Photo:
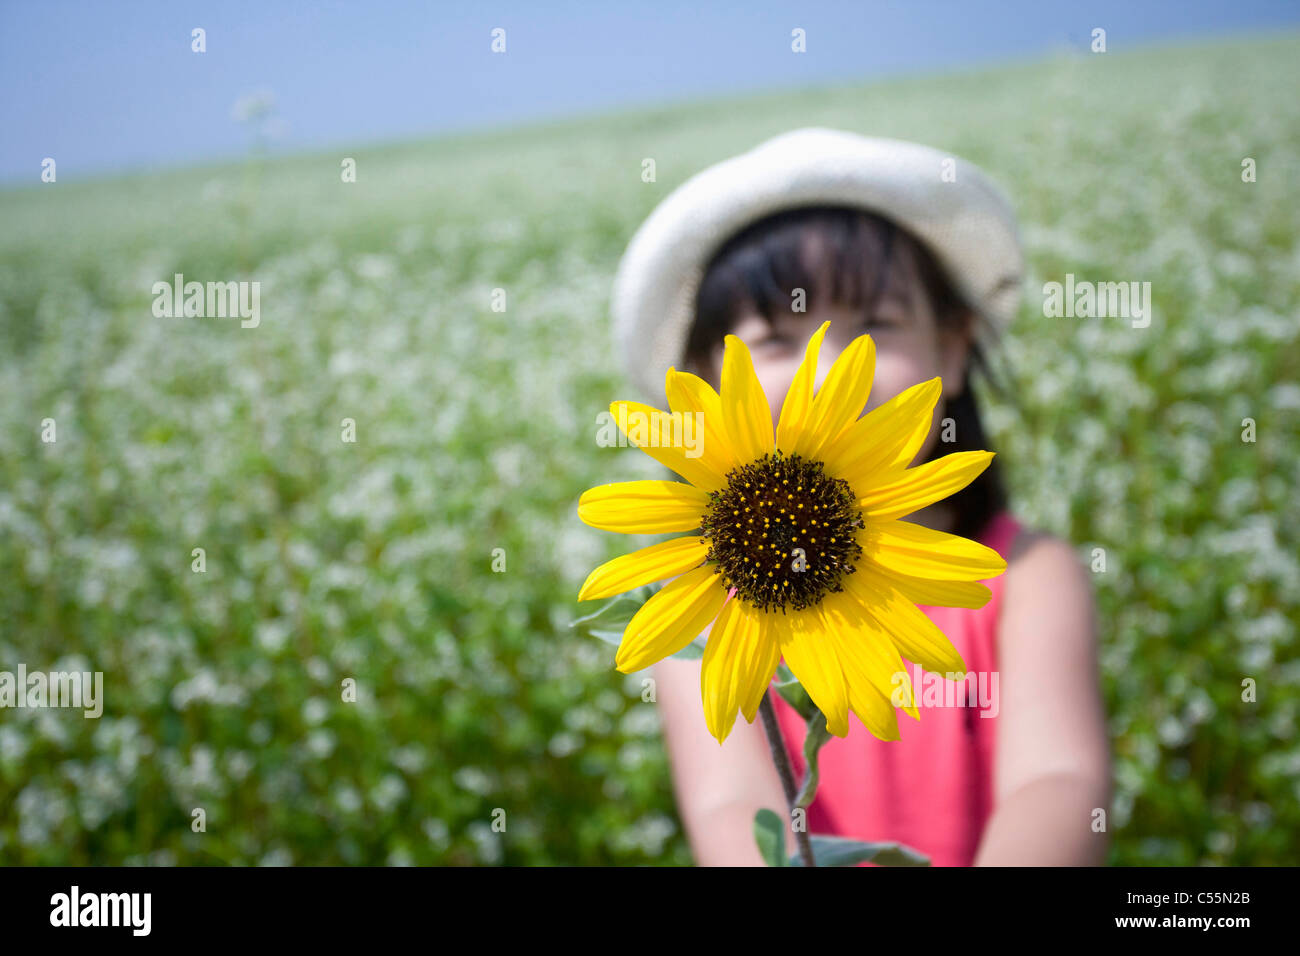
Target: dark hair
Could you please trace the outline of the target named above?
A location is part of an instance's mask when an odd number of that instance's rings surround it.
[[[972,371],[979,370],[994,389],[999,388],[971,323],[985,320],[963,300],[927,246],[889,220],[868,211],[836,206],[811,206],[785,210],[757,220],[727,240],[708,264],[696,298],[695,317],[685,348],[685,364],[698,370],[705,367],[714,348],[721,343],[745,308],[753,309],[772,322],[777,314],[789,312],[794,288],[805,290],[809,310],[830,301],[871,314],[886,290],[900,248],[908,247],[940,330],[971,331],[971,357],[960,393],[946,402],[946,415],[954,420],[956,439],[952,444],[936,443],[926,460],[930,461],[957,450],[990,450],[971,385]],[[990,519],[1007,505],[1007,495],[997,457],[977,479],[949,499],[956,512],[955,534],[978,539]],[[809,252],[815,245],[826,251],[820,262]]]

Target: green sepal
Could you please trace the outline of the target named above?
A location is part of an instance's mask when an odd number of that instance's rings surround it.
[[[789,705],[806,720],[809,720],[816,711],[815,705],[798,680],[791,675],[786,679],[780,672],[790,673],[783,663],[778,668],[778,679],[774,685],[776,690]]]
[[[803,783],[794,805],[806,809],[813,801],[819,780],[819,769],[818,756],[820,748],[834,737],[827,728],[824,714],[814,706],[812,713],[806,718],[807,726],[803,747],[803,755],[806,769]]]
[[[636,613],[655,592],[650,586],[644,586],[609,600],[595,611],[571,622],[570,627],[587,636],[596,638],[616,647],[620,645],[627,625]],[[703,655],[705,643],[702,637],[698,637],[671,657],[689,660],[700,660]]]

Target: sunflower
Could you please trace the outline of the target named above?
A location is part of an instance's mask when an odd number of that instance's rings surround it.
[[[880,740],[899,739],[895,701],[914,719],[920,720],[902,656],[935,674],[958,676],[966,670],[960,654],[917,604],[981,608],[991,595],[981,581],[1002,573],[1007,565],[996,551],[970,540],[899,519],[965,487],[989,465],[993,452],[960,451],[909,469],[929,431],[942,383],[937,377],[910,388],[862,417],[875,369],[875,346],[869,335],[858,336],[839,356],[814,395],[819,350],[829,322],[813,335],[787,394],[774,432],[769,406],[743,341],[726,336],[720,394],[698,376],[669,368],[665,387],[671,415],[635,402],[613,402],[610,410],[631,442],[687,481],[645,480],[600,485],[582,494],[578,517],[594,528],[630,534],[692,532],[613,559],[590,572],[578,600],[604,598],[671,578],[632,616],[615,655],[617,670],[632,674],[680,651],[712,624],[703,655],[701,689],[708,730],[721,744],[731,732],[738,710],[751,724],[782,657],[824,716],[829,734],[847,737],[849,710]],[[687,415],[700,424],[699,445],[657,440]],[[655,428],[630,428],[627,421],[652,421]]]

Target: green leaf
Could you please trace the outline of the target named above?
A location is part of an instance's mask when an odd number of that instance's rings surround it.
[[[650,586],[644,586],[626,594],[613,598],[593,612],[571,622],[569,626],[585,636],[593,637],[617,647],[621,642],[627,625],[635,614],[655,592]],[[703,637],[697,637],[693,642],[671,656],[682,659],[697,660],[702,658],[705,645]]]
[[[795,806],[807,808],[813,801],[819,780],[819,769],[818,756],[820,748],[831,739],[832,735],[827,728],[824,714],[814,706],[812,713],[807,718],[807,727],[803,748],[803,754],[806,770],[802,787],[796,799]]]
[[[928,857],[911,848],[895,842],[885,842],[869,843],[847,838],[814,835],[810,837],[818,867],[849,866],[868,861],[887,866],[927,866],[931,863]],[[789,865],[794,866],[802,865],[797,853],[789,857]]]
[[[781,819],[772,809],[764,808],[757,812],[754,821],[754,835],[759,851],[768,866],[780,867],[786,865],[784,827]]]

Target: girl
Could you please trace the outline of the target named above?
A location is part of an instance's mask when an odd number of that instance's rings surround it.
[[[975,168],[963,163],[955,183],[940,176],[943,156],[921,147],[819,129],[789,134],[699,176],[674,193],[634,239],[621,268],[614,300],[621,338],[634,379],[660,382],[668,363],[695,373],[719,388],[724,335],[735,334],[747,344],[775,421],[810,337],[826,319],[832,321],[820,352],[819,379],[853,338],[868,332],[876,345],[876,374],[866,411],[937,374],[944,384],[930,433],[914,464],[966,449],[992,449],[982,427],[971,378],[984,373],[995,301],[1008,316],[1015,305],[981,273],[994,256],[1019,263],[1019,248],[993,253],[1015,227],[989,198],[997,193]],[[923,852],[936,865],[1098,865],[1106,856],[1105,816],[1111,796],[1108,744],[1098,683],[1094,611],[1088,578],[1067,543],[1023,527],[1010,512],[997,459],[966,489],[905,519],[982,542],[1007,559],[1007,572],[986,582],[993,595],[982,609],[921,606],[960,651],[970,676],[964,685],[910,668],[922,720],[899,715],[900,740],[882,742],[851,717],[849,734],[822,747],[820,786],[806,818],[809,833],[899,843]],[[752,834],[755,812],[765,806],[790,819],[761,723],[739,720],[720,749],[701,714],[700,663],[668,658],[652,670],[680,813],[697,862],[703,865],[763,865]],[[773,691],[782,737],[801,780],[804,721]],[[647,316],[659,289],[670,299],[690,291],[687,319]]]

